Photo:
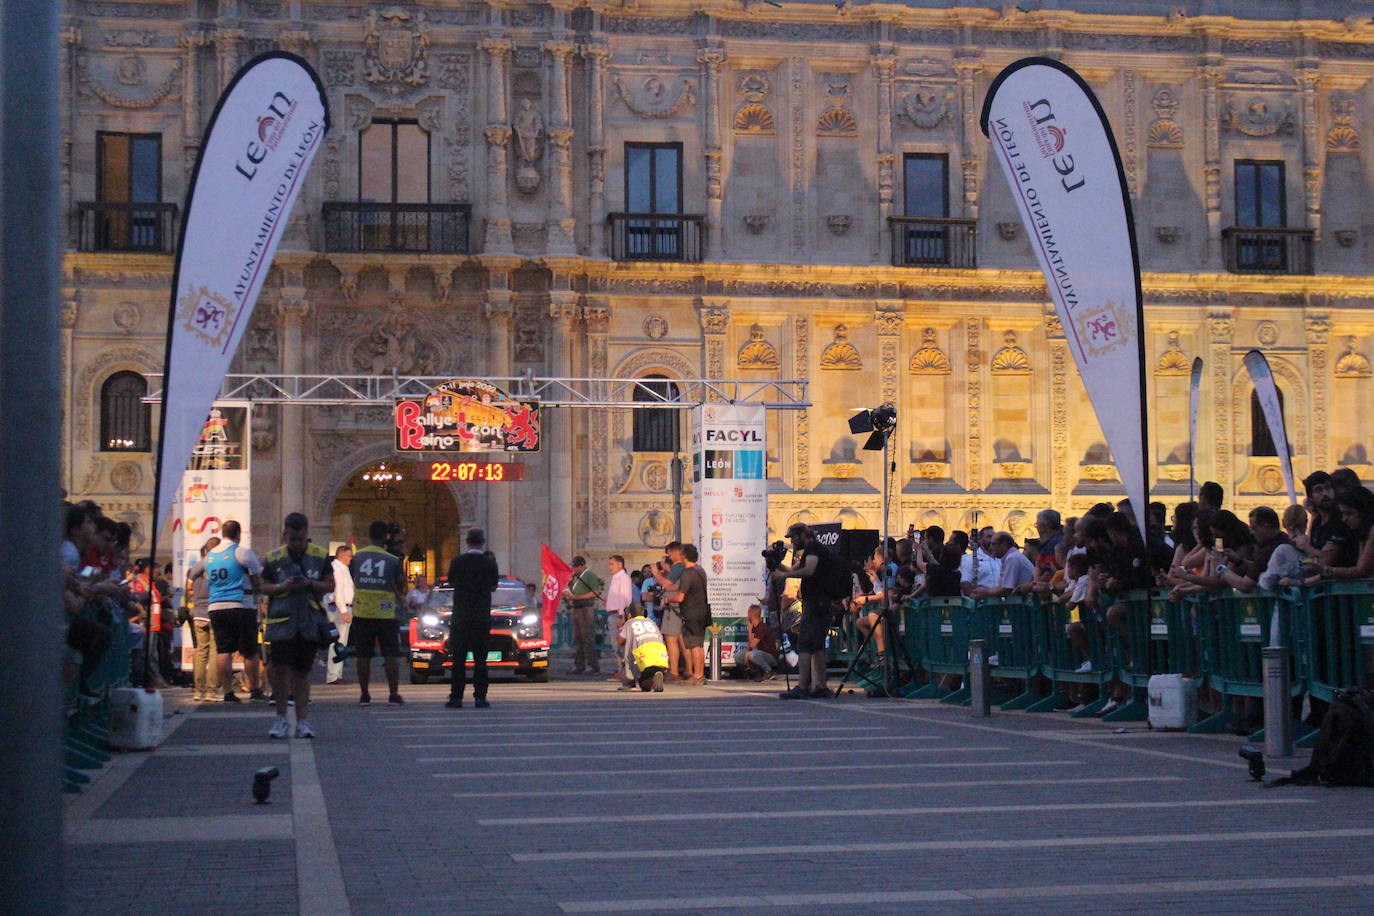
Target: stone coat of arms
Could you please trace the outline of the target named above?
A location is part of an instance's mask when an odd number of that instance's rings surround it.
[[[364,76],[371,84],[384,86],[394,96],[406,90],[424,85],[429,79],[426,51],[429,43],[428,27],[424,11],[414,17],[402,8],[392,6],[381,11],[371,10],[367,16],[364,43]]]

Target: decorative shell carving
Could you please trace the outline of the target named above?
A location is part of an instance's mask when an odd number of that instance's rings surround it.
[[[758,323],[750,327],[750,339],[739,351],[737,359],[738,367],[742,369],[777,369],[779,365],[779,358],[776,350],[773,345],[766,340],[764,330]]]
[[[857,350],[848,340],[848,332],[846,326],[842,324],[834,328],[834,339],[823,351],[820,358],[820,368],[824,370],[857,370],[862,369],[862,360]]]
[[[1334,369],[1335,378],[1351,379],[1370,378],[1372,373],[1370,360],[1363,354],[1355,349],[1357,340],[1353,335],[1346,338],[1347,349],[1337,358]]]
[[[923,345],[911,358],[908,371],[913,375],[949,375],[951,371],[951,365],[947,355],[937,346],[937,334],[934,328],[924,328],[923,333]]]
[[[1031,363],[1027,352],[1018,346],[1015,331],[1007,330],[1004,336],[1005,345],[994,353],[991,364],[991,372],[1003,374],[1031,374]]]
[[[775,118],[767,106],[755,102],[741,107],[735,115],[734,124],[735,132],[744,134],[771,135],[775,134]]]
[[[852,137],[858,135],[858,124],[853,114],[843,107],[836,106],[828,109],[821,115],[817,122],[816,128],[818,136],[827,137]]]
[[[1166,350],[1162,353],[1155,365],[1155,375],[1189,375],[1191,371],[1191,362],[1181,348],[1180,343],[1180,331],[1174,330],[1168,333]]]

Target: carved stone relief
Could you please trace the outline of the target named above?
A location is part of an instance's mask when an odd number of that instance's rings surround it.
[[[676,117],[696,102],[696,80],[686,78],[679,78],[675,94],[663,77],[653,73],[640,79],[635,78],[636,86],[628,85],[629,75],[614,73],[611,81],[625,107],[638,117],[645,119],[668,119]]]
[[[144,476],[143,470],[138,463],[130,461],[121,461],[114,465],[110,473],[111,484],[115,490],[125,493],[133,492],[141,486]]]
[[[1334,366],[1334,377],[1341,379],[1354,379],[1371,378],[1371,361],[1362,353],[1356,349],[1357,339],[1354,335],[1346,337],[1346,349],[1337,359]]]
[[[547,325],[543,317],[542,311],[538,305],[526,303],[517,308],[514,325],[514,360],[523,363],[541,363],[544,359],[545,336]]]
[[[1156,375],[1163,376],[1189,375],[1191,371],[1191,361],[1181,349],[1180,340],[1180,332],[1176,330],[1168,331],[1166,349],[1157,360],[1154,369]]]
[[[820,74],[820,79],[824,109],[816,123],[816,134],[822,137],[854,137],[858,135],[858,123],[851,109],[852,76],[848,74]]]
[[[641,543],[649,547],[655,547],[662,544],[671,539],[674,529],[671,517],[662,510],[655,509],[647,512],[640,519],[638,526],[638,532]]]
[[[777,352],[773,345],[765,339],[765,331],[759,324],[753,324],[750,329],[750,339],[740,350],[737,357],[738,367],[742,369],[778,369],[780,364]]]
[[[369,83],[382,87],[393,96],[423,85],[429,80],[427,53],[429,42],[429,30],[426,13],[422,11],[414,16],[401,7],[391,6],[379,12],[375,10],[369,11],[365,24],[363,65],[365,78]]]
[[[1326,146],[1327,152],[1358,152],[1360,148],[1360,138],[1355,128],[1356,108],[1356,100],[1348,96],[1331,96],[1329,106],[1332,125],[1327,132]]]
[[[532,97],[525,96],[519,99],[519,110],[514,118],[513,129],[516,140],[516,157],[518,162],[515,179],[517,189],[524,194],[533,194],[540,184],[540,174],[536,166],[542,152],[542,143],[544,136],[544,123]]]
[[[327,86],[342,87],[356,85],[356,69],[357,57],[352,51],[329,50],[324,53],[322,66],[324,79]]]
[[[150,90],[129,94],[107,84],[107,79],[123,86],[140,87],[148,83],[148,66],[142,57],[124,56],[114,60],[100,56],[91,57],[83,54],[76,58],[76,80],[80,93],[96,98],[110,107],[125,110],[136,110],[153,108],[168,99],[180,98],[183,62],[181,57],[171,58],[164,57],[154,58],[166,70]]]
[[[770,106],[764,102],[772,95],[772,85],[767,73],[755,71],[740,73],[737,83],[738,91],[744,102],[736,110],[734,118],[734,131],[743,134],[774,135],[776,127],[774,116]]]
[[[934,85],[920,85],[900,97],[899,114],[904,117],[916,127],[923,129],[933,129],[945,121],[951,119],[955,100],[955,95],[953,91]]]
[[[1225,101],[1222,122],[1228,129],[1253,137],[1262,137],[1293,134],[1295,127],[1295,112],[1292,103],[1253,95],[1241,103],[1236,96],[1228,96]]]
[[[927,327],[922,332],[922,347],[913,354],[909,364],[909,374],[914,375],[950,375],[951,365],[947,355],[939,348],[936,329]]]
[[[1184,134],[1175,117],[1180,105],[1175,89],[1169,86],[1162,86],[1155,93],[1151,101],[1151,108],[1154,118],[1147,132],[1146,138],[1147,146],[1151,148],[1180,149],[1184,147]]]
[[[1279,327],[1274,321],[1261,321],[1257,327],[1257,340],[1262,346],[1269,347],[1273,346],[1278,342],[1279,334]]]
[[[858,351],[848,340],[848,328],[841,323],[833,328],[833,340],[821,353],[819,367],[824,370],[857,370],[862,369],[862,360]]]
[[[122,333],[128,335],[137,329],[141,323],[142,313],[140,309],[134,302],[124,302],[116,306],[112,315],[113,325]]]
[[[1009,330],[1004,333],[1004,346],[994,353],[991,363],[991,371],[1000,374],[1028,374],[1032,371],[1029,357],[1025,350],[1018,346],[1015,331]]]

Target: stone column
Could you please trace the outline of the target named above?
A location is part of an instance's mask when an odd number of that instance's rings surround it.
[[[1327,410],[1329,388],[1328,359],[1328,337],[1331,326],[1330,317],[1327,313],[1308,312],[1305,318],[1305,325],[1311,397],[1311,452],[1309,470],[1330,468]]]
[[[549,471],[549,544],[564,557],[580,549],[581,545],[575,543],[572,522],[573,499],[572,471],[575,458],[572,432],[574,418],[572,409],[563,408],[546,411],[541,418],[546,438],[546,459]],[[548,317],[550,324],[550,333],[548,361],[550,375],[554,377],[568,377],[572,375],[573,325],[578,317],[577,294],[567,289],[549,291]]]
[[[880,254],[882,264],[892,264],[892,233],[888,227],[888,219],[893,213],[894,161],[892,130],[893,77],[896,65],[896,59],[892,44],[882,43],[876,47],[871,61],[877,80],[877,152],[876,156],[878,183]]]
[[[979,186],[980,160],[976,152],[987,147],[978,124],[980,109],[977,94],[979,76],[982,72],[981,49],[974,46],[960,48],[956,55],[955,68],[957,72],[961,114],[960,149],[965,152],[961,162],[963,201],[963,218],[977,219],[979,214]]]
[[[1208,261],[1213,261],[1219,245],[1221,228],[1221,163],[1220,140],[1220,108],[1219,87],[1224,77],[1224,69],[1219,57],[1208,56],[1198,74],[1203,89],[1204,139],[1204,169],[1205,207],[1208,226],[1208,236],[1206,254]]]
[[[1306,228],[1313,229],[1315,242],[1321,240],[1321,194],[1322,188],[1324,139],[1321,134],[1318,112],[1317,93],[1321,80],[1317,60],[1303,59],[1295,75],[1301,88],[1301,107],[1304,173],[1304,195],[1306,215]]]
[[[1045,329],[1050,348],[1051,368],[1050,419],[1051,420],[1050,459],[1052,463],[1051,488],[1055,505],[1065,505],[1069,503],[1074,482],[1070,476],[1071,460],[1069,445],[1068,387],[1067,378],[1071,358],[1069,353],[1063,328],[1053,306],[1049,305],[1046,310]]]
[[[730,321],[730,309],[727,301],[710,302],[700,299],[696,305],[703,334],[703,377],[710,379],[725,378],[725,343]]]
[[[880,388],[879,399],[882,404],[892,404],[898,411],[898,432],[891,437],[888,458],[892,462],[883,468],[883,474],[887,475],[890,497],[889,511],[896,509],[897,519],[901,518],[900,506],[901,498],[900,481],[905,475],[910,450],[903,447],[902,443],[908,440],[906,435],[900,432],[903,428],[903,407],[900,396],[900,378],[899,357],[905,320],[901,311],[878,307],[874,312],[879,348]],[[880,531],[884,537],[891,529],[892,518],[881,519]],[[882,488],[881,476],[877,485]]]
[[[1234,323],[1232,312],[1228,309],[1212,311],[1207,317],[1208,337],[1210,345],[1210,367],[1212,374],[1212,421],[1209,427],[1212,431],[1213,479],[1228,491],[1232,490],[1236,481],[1233,469],[1235,446],[1233,439],[1231,400],[1231,351]],[[1204,452],[1206,447],[1203,443],[1198,443],[1194,451]],[[1199,429],[1208,429],[1207,425],[1200,422]]]
[[[700,48],[697,57],[702,69],[704,136],[704,154],[706,170],[706,226],[707,240],[705,256],[707,261],[720,261],[723,257],[722,233],[721,222],[723,197],[722,154],[720,136],[720,120],[721,114],[720,72],[727,55],[717,41]]]
[[[184,173],[184,181],[189,184],[199,146],[202,129],[199,106],[199,49],[209,44],[210,40],[205,32],[199,29],[190,29],[178,39],[183,51],[182,94],[182,141]]]
[[[306,456],[309,452],[305,429],[305,413],[301,408],[288,405],[281,410],[281,498],[282,514],[307,511],[304,482]],[[284,287],[276,304],[277,313],[282,323],[282,372],[287,375],[305,373],[304,323],[311,310],[311,303],[306,297],[306,291],[302,284]],[[328,519],[311,519],[312,526],[328,525]]]
[[[604,114],[605,110],[604,77],[605,62],[609,57],[609,51],[603,44],[588,44],[581,51],[587,62],[588,134],[587,141],[588,171],[588,253],[593,257],[601,258],[607,255],[605,234],[606,214],[605,191],[605,137]]]
[[[73,288],[65,288],[63,292],[63,300],[60,313],[61,334],[60,339],[61,402],[63,413],[61,426],[60,473],[60,484],[71,495],[75,489],[74,470],[74,436],[76,421],[72,413],[74,386],[74,330],[80,312],[80,291]]]
[[[72,187],[72,151],[76,117],[77,102],[75,86],[75,62],[81,50],[83,39],[80,27],[73,21],[64,21],[60,36],[64,51],[61,58],[59,91],[64,111],[60,151],[60,186],[61,204],[64,212],[71,212],[75,209]],[[74,233],[75,221],[70,221],[67,247],[74,250],[78,247]],[[68,482],[68,477],[63,477],[64,485]]]
[[[506,271],[492,270],[489,274],[492,286],[483,293],[482,314],[487,323],[487,376],[496,379],[502,379],[511,375],[511,322],[513,311],[513,295],[509,287],[509,275]],[[489,488],[487,495],[487,531],[489,548],[495,553],[503,569],[513,569],[517,559],[513,542],[512,495],[511,485],[497,485]]]
[[[608,458],[610,444],[609,410],[590,411],[587,448],[590,464],[588,480],[589,510],[588,527],[589,539],[604,542],[610,540],[609,525],[609,496],[611,485]],[[586,335],[587,373],[592,378],[606,378],[608,373],[608,336],[611,311],[608,298],[599,297],[586,301],[580,311]]]
[[[966,378],[965,475],[965,489],[972,491],[984,489],[983,421],[984,397],[982,374],[984,354],[982,344],[983,319],[974,317],[965,318],[963,329],[966,336],[966,353],[965,364]]]
[[[573,135],[570,107],[568,70],[574,46],[566,37],[566,33],[556,33],[555,40],[545,43],[542,48],[552,57],[552,73],[550,85],[550,114],[551,126],[548,132],[550,167],[549,217],[547,221],[548,251],[557,254],[576,254],[571,148]]]
[[[794,419],[791,441],[797,445],[795,449],[782,450],[779,442],[780,453],[791,456],[795,462],[792,472],[792,485],[795,490],[802,491],[809,490],[812,484],[811,477],[809,427],[809,408],[789,413]],[[793,379],[811,379],[815,377],[812,372],[809,357],[809,346],[811,323],[808,313],[795,315],[792,331],[793,345]]]
[[[481,46],[488,56],[488,71],[487,90],[488,120],[484,133],[487,143],[487,184],[486,195],[487,209],[485,225],[484,248],[485,253],[514,254],[508,198],[508,146],[511,134],[507,101],[507,63],[513,48],[512,42],[504,38],[490,38],[482,42]]]
[[[222,22],[217,24],[213,39],[216,49],[218,70],[219,92],[222,93],[232,79],[238,67],[238,44],[244,36],[243,30],[232,28]]]

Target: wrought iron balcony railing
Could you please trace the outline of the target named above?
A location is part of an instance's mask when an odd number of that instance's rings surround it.
[[[617,261],[665,261],[700,262],[703,258],[705,234],[705,217],[700,215],[651,213],[613,213],[608,215],[610,230],[610,257]]]
[[[84,252],[142,252],[171,253],[176,242],[175,227],[178,207],[174,204],[157,202],[115,203],[82,201],[77,203],[78,225],[77,250]]]
[[[459,254],[470,254],[470,205],[459,203],[427,203],[326,202],[323,206],[325,251],[343,253],[366,252],[405,252]]]
[[[921,267],[944,267],[972,269],[977,267],[976,246],[976,222],[968,219],[915,217],[889,217],[894,266]]]
[[[1222,235],[1226,270],[1233,273],[1247,273],[1309,275],[1313,273],[1313,229],[1231,227],[1223,230]]]

